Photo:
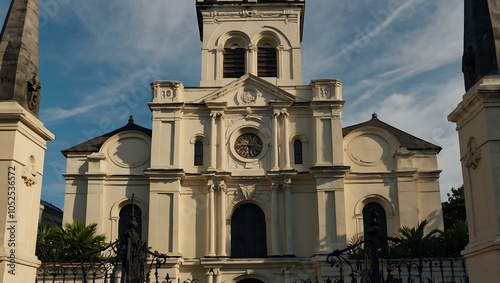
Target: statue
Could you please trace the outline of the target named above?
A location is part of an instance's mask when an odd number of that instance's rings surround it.
[[[464,42],[464,50],[462,64],[462,71],[464,75],[465,89],[467,91],[479,81],[483,77],[489,75],[500,74],[500,5],[497,0],[465,0]]]

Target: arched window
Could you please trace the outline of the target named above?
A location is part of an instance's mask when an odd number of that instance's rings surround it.
[[[203,142],[200,140],[196,140],[195,144],[194,145],[194,165],[197,166],[203,166]]]
[[[128,224],[131,218],[132,212],[132,208],[134,208],[134,212],[138,226],[136,231],[140,237],[141,235],[142,237],[142,212],[140,208],[136,205],[128,204],[121,208],[119,215],[119,225],[118,232],[119,230],[118,238],[123,237],[127,231],[128,229]]]
[[[245,49],[238,44],[235,43],[224,49],[223,73],[223,78],[239,78],[245,74]]]
[[[262,210],[257,205],[251,204],[243,204],[234,211],[231,221],[231,257],[238,258],[260,258],[267,257],[266,228],[265,216]]]
[[[364,237],[366,240],[368,231],[373,227],[370,225],[374,220],[375,214],[378,218],[378,225],[380,229],[380,234],[379,234],[382,239],[386,239],[387,235],[387,222],[386,213],[382,205],[378,203],[374,202],[370,202],[364,206],[363,211]],[[385,247],[388,245],[386,241]]]
[[[263,44],[258,46],[257,57],[257,73],[259,77],[277,77],[277,54],[276,47],[268,43]]]
[[[294,144],[294,163],[297,164],[303,164],[303,156],[302,145],[302,141],[298,139],[295,139]]]

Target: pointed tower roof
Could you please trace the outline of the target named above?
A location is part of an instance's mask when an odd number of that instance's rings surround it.
[[[130,118],[125,126],[100,136],[94,138],[69,148],[62,151],[62,154],[67,157],[67,155],[73,153],[86,154],[90,154],[94,152],[98,152],[106,141],[113,136],[120,133],[128,131],[137,131],[145,134],[151,137],[152,133],[151,129],[146,128],[141,126],[134,123],[133,116],[130,116]]]
[[[38,117],[41,84],[38,78],[39,54],[39,47],[38,43],[39,31],[39,18],[38,14],[39,8],[38,0],[12,0],[7,16],[0,35],[0,101],[16,101],[23,107]]]
[[[343,136],[345,137],[350,133],[358,129],[365,127],[373,127],[382,129],[386,131],[391,134],[399,141],[400,145],[410,150],[434,150],[438,152],[442,149],[438,146],[414,136],[396,128],[378,119],[377,113],[372,113],[372,119],[366,122],[358,124],[343,128]]]

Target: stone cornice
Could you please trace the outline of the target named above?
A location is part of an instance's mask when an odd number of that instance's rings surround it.
[[[179,180],[186,175],[183,169],[176,168],[172,169],[171,169],[149,168],[144,171],[144,174],[151,180]]]
[[[483,78],[473,87],[467,91],[463,97],[463,100],[457,106],[448,116],[448,120],[456,123],[458,129],[469,122],[476,114],[476,113],[485,108],[492,107],[500,107],[500,75],[491,75]]]
[[[31,113],[23,108],[17,102],[10,101],[6,102],[0,102],[0,122],[2,122],[2,129],[6,126],[12,126],[18,128],[18,123],[20,122],[31,130],[41,138],[45,141],[49,141],[54,140],[55,136],[47,129],[46,129],[41,121]]]

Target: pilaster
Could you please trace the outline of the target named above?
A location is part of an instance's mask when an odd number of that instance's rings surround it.
[[[180,198],[181,192],[180,179],[184,174],[183,170],[149,169],[144,173],[150,180],[149,210],[148,245],[152,246],[161,251],[175,257],[180,256],[180,227],[181,223],[180,214]]]

